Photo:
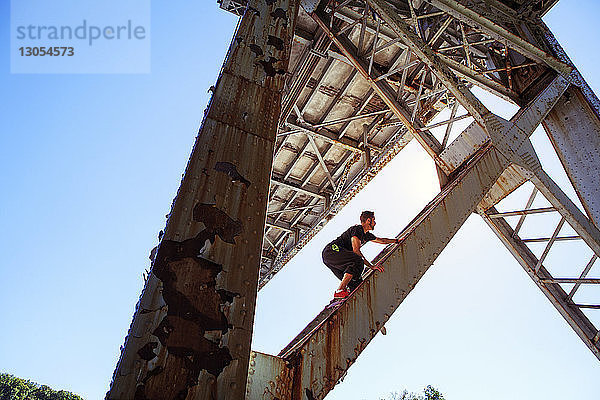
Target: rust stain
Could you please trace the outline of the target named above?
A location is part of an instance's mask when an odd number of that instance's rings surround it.
[[[293,369],[292,378],[292,400],[302,400],[302,393],[301,389],[302,385],[302,373],[303,369],[304,361],[302,357],[298,355],[294,360],[290,360]]]
[[[271,56],[266,60],[262,60],[258,62],[263,68],[265,72],[266,76],[273,77],[277,74],[285,74],[285,70],[281,69],[276,69],[274,65],[275,63],[279,61],[277,58]]]
[[[280,19],[284,20],[283,21],[283,26],[286,27],[288,23],[288,20],[287,13],[284,9],[280,8],[277,8],[270,14],[275,20]]]
[[[154,349],[156,349],[158,345],[158,342],[148,342],[148,343],[138,350],[137,355],[138,353],[139,357],[147,361],[149,361],[158,356],[154,353]]]
[[[258,56],[262,56],[264,54],[263,51],[260,46],[259,46],[255,44],[251,44],[247,46],[250,50]]]
[[[229,349],[221,346],[220,339],[232,327],[228,322],[223,310],[238,294],[216,288],[216,279],[223,266],[198,256],[208,241],[213,242],[217,235],[225,242],[235,244],[234,238],[242,232],[241,223],[230,218],[226,213],[211,205],[198,203],[192,212],[194,220],[204,223],[205,228],[194,237],[183,241],[163,240],[156,254],[153,272],[162,282],[162,296],[168,307],[167,314],[152,333],[159,341],[148,343],[137,352],[140,357],[148,362],[157,356],[154,352],[159,343],[168,351],[164,367],[156,368],[147,375],[136,389],[135,398],[140,400],[169,399],[185,399],[190,388],[196,385],[200,371],[205,370],[216,377],[233,361]]]
[[[232,182],[239,182],[249,187],[252,183],[246,179],[238,172],[237,168],[234,164],[227,162],[217,162],[214,168],[216,171],[225,173],[230,177]]]
[[[268,38],[267,45],[271,45],[275,47],[277,50],[282,51],[285,49],[284,41],[278,37],[270,35],[268,35]]]
[[[193,214],[193,219],[198,222],[202,222],[206,226],[205,230],[199,233],[199,236],[204,232],[212,237],[211,242],[214,242],[214,236],[217,235],[224,241],[231,244],[235,244],[234,237],[242,233],[242,226],[241,222],[233,220],[229,215],[215,207],[214,205],[199,203],[194,207]]]

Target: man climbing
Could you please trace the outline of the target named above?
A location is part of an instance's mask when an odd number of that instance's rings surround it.
[[[371,269],[379,271],[385,270],[380,264],[372,265],[363,255],[360,250],[361,246],[369,241],[381,244],[399,243],[398,239],[379,238],[369,232],[376,226],[374,212],[370,211],[363,211],[360,216],[360,220],[361,224],[350,227],[336,239],[328,244],[324,249],[322,253],[322,258],[324,263],[341,282],[334,294],[334,299],[341,299],[345,298],[359,285],[362,280],[361,276],[365,265]]]

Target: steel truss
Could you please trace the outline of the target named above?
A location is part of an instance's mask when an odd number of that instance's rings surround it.
[[[585,309],[599,309],[600,298],[584,304],[573,301],[581,285],[597,285],[600,280],[585,278],[600,253],[600,236],[595,224],[597,209],[589,192],[596,194],[598,185],[588,180],[592,164],[587,164],[579,179],[573,167],[569,168],[567,151],[587,153],[580,143],[577,149],[564,149],[565,128],[550,127],[562,107],[554,107],[565,92],[582,90],[585,100],[593,109],[583,117],[597,144],[599,135],[596,99],[555,41],[537,42],[543,49],[520,37],[524,29],[536,30],[512,12],[505,11],[500,23],[490,21],[490,12],[474,6],[470,8],[459,2],[446,1],[406,2],[403,10],[399,1],[367,0],[330,2],[328,7],[313,10],[311,16],[349,65],[353,66],[394,115],[388,124],[405,126],[408,135],[415,137],[438,166],[443,191],[414,221],[426,222],[442,239],[431,248],[424,242],[419,246],[428,267],[453,235],[445,222],[435,222],[436,206],[446,210],[446,198],[440,199],[449,187],[456,188],[458,177],[479,153],[492,146],[509,161],[479,199],[475,208],[593,353],[600,359],[600,333],[585,313]],[[272,398],[323,398],[339,380],[425,271],[420,269],[406,282],[406,275],[413,265],[404,259],[391,261],[390,254],[405,253],[401,247],[380,253],[388,268],[397,268],[397,276],[381,276],[381,280],[396,282],[396,288],[381,288],[379,277],[369,276],[369,283],[337,312],[317,325],[311,324],[276,357],[255,352],[248,382],[249,398],[268,395]],[[543,170],[528,137],[543,122],[574,185],[579,185],[581,199],[588,216],[581,212]],[[555,277],[544,263],[555,242],[566,240],[582,240],[590,250],[591,257],[575,276]],[[527,181],[531,181],[553,206],[542,209],[530,210],[533,195],[525,209],[499,214],[494,206]],[[544,238],[519,238],[518,231],[528,214],[549,212],[561,215],[560,221],[552,234]],[[491,113],[469,90],[474,84],[523,107],[510,121],[505,121]],[[473,123],[453,141],[449,140],[453,122],[468,117]],[[374,61],[377,52],[397,46],[397,54],[386,66]],[[446,107],[452,110],[448,120],[427,126],[432,117]],[[541,241],[547,243],[539,258],[528,248],[528,244]],[[444,125],[448,128],[440,142],[428,129]],[[505,219],[514,214],[522,216],[514,231]],[[547,39],[552,36],[538,18],[536,27]],[[559,236],[564,225],[569,225],[576,235]],[[396,304],[373,304],[395,294]],[[422,99],[436,96],[437,109]],[[456,204],[452,214],[461,215],[461,206]],[[518,35],[511,31],[510,26],[519,26]],[[400,237],[412,239],[406,231]],[[275,374],[263,371],[267,365]],[[568,89],[572,82],[580,86]],[[573,285],[567,293],[563,287]],[[457,117],[459,106],[463,112]]]
[[[285,220],[287,229],[267,228],[259,286],[264,286],[316,233],[379,169],[373,170],[367,160],[386,146],[371,143],[378,139],[389,145],[401,139],[405,144],[415,136],[445,174],[455,167],[445,165],[444,156],[457,151],[444,151],[454,122],[463,119],[483,124],[481,103],[466,89],[474,84],[517,104],[525,104],[558,73],[566,74],[572,70],[570,64],[547,54],[548,49],[541,49],[523,41],[507,28],[489,23],[479,25],[472,13],[465,17],[459,11],[466,13],[465,8],[443,12],[435,7],[443,4],[420,2],[418,9],[409,3],[394,2],[397,8],[389,9],[388,16],[401,16],[391,24],[383,20],[384,11],[375,4],[339,1],[331,3],[329,9],[313,13],[313,24],[302,31],[297,30],[297,38],[305,47],[288,81],[289,92],[284,101],[277,157],[289,151],[294,154],[289,158],[276,157],[275,165],[285,165],[282,181],[293,180],[297,164],[311,157],[312,168],[299,173],[298,187],[315,186],[315,192],[324,193],[326,198],[304,197],[288,185],[280,191],[276,185],[271,190],[269,208],[276,212],[276,222]],[[323,87],[322,83],[341,64],[354,67],[348,79],[342,82],[317,123],[307,123],[303,115]],[[369,88],[353,112],[341,119],[328,116],[348,88],[362,85]],[[332,202],[330,189],[342,175],[342,167],[354,151],[366,148],[362,163],[357,163],[350,174],[351,179],[343,181],[345,195]],[[293,143],[288,136],[303,133],[327,141],[322,157],[316,153],[308,138]],[[446,107],[453,110],[451,117],[444,123],[428,126],[428,122]],[[503,23],[524,29],[516,13],[503,10]],[[363,116],[363,125],[348,133],[350,119]],[[380,110],[364,114],[365,105],[377,99]],[[430,129],[446,125],[446,134],[438,138],[431,134]],[[335,143],[335,136],[340,139],[352,136],[355,142]],[[343,143],[352,147],[339,157]],[[323,68],[315,74],[314,83],[308,78],[322,64]],[[330,165],[334,173],[329,173],[322,165]],[[313,39],[307,32],[312,29],[317,32]],[[465,150],[467,157],[472,145],[468,144]],[[457,164],[464,160],[464,154],[460,154]],[[315,209],[296,209],[313,205]],[[357,187],[347,183],[357,182]]]
[[[143,292],[107,398],[260,398],[321,399],[330,391],[419,280],[471,213],[478,212],[589,348],[600,359],[599,331],[585,313],[600,306],[600,301],[578,301],[580,289],[600,282],[587,276],[600,254],[598,175],[589,173],[600,163],[600,104],[540,18],[556,1],[514,1],[511,8],[501,1],[403,0],[300,0],[300,8],[292,0],[221,1],[221,8],[243,15],[212,99]],[[277,357],[249,351],[256,293],[414,137],[436,164],[442,190],[400,234],[401,244],[387,248],[376,258],[387,267],[382,275],[370,275],[352,298],[325,320],[309,326]],[[542,123],[583,205],[583,214],[544,171],[528,137]],[[556,275],[548,262],[548,255],[557,242],[581,241],[590,251],[589,261],[571,276]],[[521,107],[509,122],[489,111],[471,90],[475,85]],[[534,214],[555,214],[561,217],[552,232],[534,238],[520,238],[521,227]],[[500,202],[524,184],[536,187],[524,209],[499,212]],[[541,193],[551,206],[532,208],[536,194]],[[546,243],[540,256],[530,246]],[[471,124],[461,132],[457,120]],[[519,215],[516,226],[508,220]],[[447,118],[435,120],[443,111]],[[573,232],[560,234],[568,226]]]

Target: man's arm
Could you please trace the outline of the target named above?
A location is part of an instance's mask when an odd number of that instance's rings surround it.
[[[395,243],[395,244],[399,243],[399,239],[383,238],[376,238],[372,240],[374,243],[385,244],[390,244]]]
[[[384,270],[382,266],[380,265],[372,265],[363,255],[360,250],[361,244],[359,239],[355,236],[351,237],[353,251],[358,255],[364,260],[365,264],[368,268],[380,271]]]

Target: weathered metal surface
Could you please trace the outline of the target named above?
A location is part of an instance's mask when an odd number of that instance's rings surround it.
[[[448,67],[454,71],[460,76],[464,78],[468,81],[508,101],[516,102],[518,99],[518,94],[493,80],[485,77],[485,76],[479,73],[475,73],[470,69],[462,64],[442,54],[439,54],[440,60],[445,63]]]
[[[374,76],[368,71],[368,64],[362,59],[358,55],[356,46],[349,40],[344,37],[333,32],[327,24],[328,16],[321,14],[317,15],[313,13],[313,17],[323,31],[325,31],[330,38],[342,52],[352,63],[362,76],[368,81],[371,86],[392,111],[396,117],[400,119],[404,125],[419,142],[431,157],[435,160],[438,165],[442,166],[443,162],[438,155],[441,151],[440,143],[428,132],[417,129],[423,127],[418,120],[414,121],[409,112],[404,106],[397,101],[393,89],[383,80],[376,81]]]
[[[515,233],[508,223],[502,218],[490,218],[481,208],[479,212],[482,217],[523,268],[533,281],[544,294],[595,356],[600,360],[600,343],[597,338],[598,330],[585,314],[573,303],[570,297],[563,289],[558,282],[555,282],[551,275],[543,265],[536,270],[539,260]],[[495,208],[490,208],[487,213],[496,213]]]
[[[549,112],[569,85],[567,80],[559,76],[537,95],[527,106],[520,109],[509,122],[489,113],[482,116],[484,127],[474,122],[461,133],[440,155],[444,162],[447,174],[451,173],[460,166],[491,139],[495,147],[515,163],[535,169],[541,168],[534,151],[530,151],[527,138],[532,134],[535,129]],[[528,152],[524,160],[521,153]]]
[[[483,119],[483,115],[489,112],[485,106],[463,84],[456,80],[448,67],[442,63],[431,47],[412,31],[409,25],[402,21],[399,15],[383,0],[367,0],[368,4],[376,10],[395,32],[403,43],[427,65],[434,73],[446,88],[452,93],[469,114],[471,114],[480,126],[485,129],[485,123]]]
[[[383,326],[461,226],[507,165],[508,161],[493,148],[489,148],[482,154],[478,155],[469,166],[442,190],[434,199],[401,234],[402,242],[381,259],[386,272],[369,275],[357,291],[294,352],[286,357],[294,366],[294,398],[322,399],[336,384],[370,341]]]
[[[283,0],[267,1],[251,0],[234,36],[232,44],[223,71],[256,83],[264,87],[279,91],[283,89],[294,32],[293,27],[298,5],[294,0]]]
[[[490,190],[481,201],[480,206],[485,210],[495,205],[506,197],[528,180],[522,173],[522,168],[513,164],[506,169]]]
[[[459,167],[475,153],[479,149],[489,142],[489,137],[484,130],[474,121],[449,145],[444,149],[440,155],[440,158],[444,160],[447,167],[447,173],[450,173]]]
[[[544,127],[568,176],[574,187],[588,216],[600,228],[600,175],[597,170],[600,165],[600,120],[595,112],[590,107],[579,88],[571,87],[544,121]]]
[[[273,0],[267,5],[263,2],[251,2],[239,26],[237,40],[233,41],[209,108],[201,127],[161,241],[155,254],[151,273],[141,297],[106,399],[241,399],[245,394],[260,259],[271,170],[283,81],[276,73],[272,75],[258,57],[252,59],[247,51],[249,41],[264,47],[264,53],[277,59],[278,68],[286,69],[296,7],[293,2]],[[270,37],[274,34],[286,41],[282,47]],[[285,18],[280,14],[283,6],[286,10]]]
[[[494,115],[490,115],[487,119],[488,127],[488,131],[492,142],[495,147],[514,163],[523,167],[532,172],[541,170],[541,164],[529,139],[533,132],[556,103],[569,84],[564,78],[558,76],[553,82],[532,101],[526,107],[522,108],[508,121]]]
[[[538,40],[544,45],[545,45],[555,54],[557,58],[571,67],[572,69],[569,79],[575,86],[579,87],[589,105],[600,119],[600,101],[597,96],[592,90],[577,68],[575,66],[565,51],[554,36],[550,30],[543,21],[538,20],[534,26],[534,27],[539,33],[536,38]]]
[[[265,400],[292,399],[293,369],[288,367],[282,358],[254,351],[252,351],[250,357],[250,362],[248,375],[247,388],[245,399],[250,400]]]

